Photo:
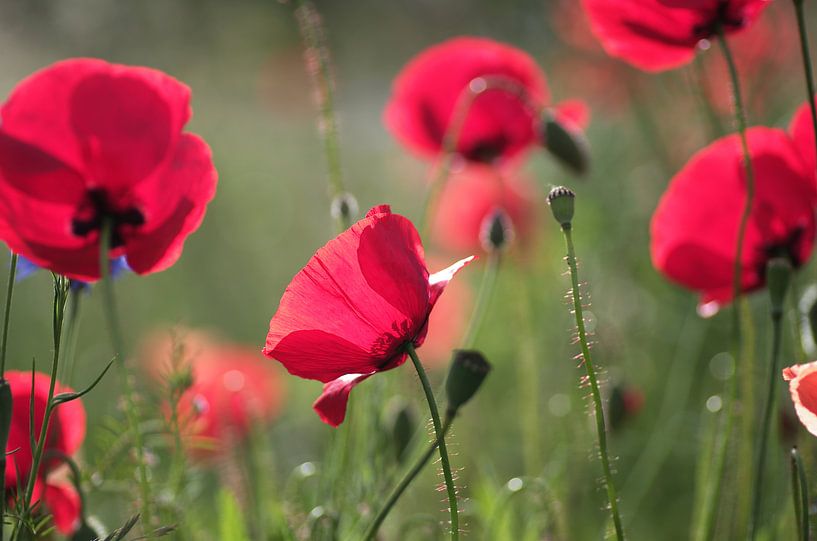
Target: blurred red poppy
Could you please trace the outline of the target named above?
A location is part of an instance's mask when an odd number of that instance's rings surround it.
[[[697,153],[672,180],[651,220],[651,249],[654,266],[672,280],[701,294],[702,307],[708,307],[707,313],[732,299],[732,282],[739,224],[746,198],[745,173],[738,135],[734,135],[718,140]],[[769,257],[786,256],[795,267],[802,265],[812,253],[815,231],[815,209],[817,205],[817,183],[814,170],[808,167],[791,138],[783,130],[755,127],[747,132],[755,178],[755,198],[743,244],[741,288],[745,293],[763,287],[765,280],[765,267]]]
[[[594,33],[609,55],[622,59],[640,69],[653,72],[676,68],[691,61],[701,40],[709,39],[716,35],[719,26],[727,33],[733,33],[747,27],[769,4],[768,0],[582,0]]]
[[[796,413],[800,421],[812,435],[817,436],[817,360],[806,364],[796,365],[783,369],[783,379],[789,382],[790,395],[794,404]]]
[[[155,379],[180,382],[187,377],[176,410],[186,450],[193,458],[202,459],[223,455],[235,447],[231,444],[243,441],[255,426],[270,422],[280,413],[284,395],[283,384],[277,372],[256,349],[223,342],[203,332],[177,328],[170,331],[159,331],[148,338],[143,344],[140,354],[140,362]]]
[[[789,126],[789,131],[796,145],[808,166],[811,171],[817,170],[817,155],[815,149],[815,139],[813,123],[811,115],[810,106],[808,102],[804,102],[796,111]]]
[[[445,295],[440,296],[429,316],[428,325],[428,331],[423,346],[422,360],[426,368],[436,368],[446,366],[451,359],[453,350],[460,345],[468,325],[473,302],[473,293],[467,281],[458,280],[450,282],[446,287]],[[435,257],[427,259],[429,267],[438,268],[443,266],[441,258]]]
[[[385,122],[389,130],[406,146],[420,155],[434,158],[443,152],[444,139],[452,124],[456,110],[473,99],[464,114],[464,121],[456,142],[456,152],[469,161],[487,162],[512,157],[538,142],[537,126],[540,109],[548,105],[549,93],[544,74],[528,54],[514,47],[485,38],[459,37],[428,48],[409,62],[395,80],[392,95],[385,112]]]
[[[207,204],[215,194],[216,174],[208,145],[199,137],[182,131],[190,117],[189,88],[167,75],[148,68],[124,66],[93,59],[71,59],[51,65],[20,82],[0,111],[0,238],[13,250],[40,266],[77,280],[92,281],[99,278],[99,248],[101,227],[106,221],[112,226],[110,259],[125,255],[130,268],[139,275],[164,270],[179,258],[185,238],[199,227]]]
[[[486,165],[473,165],[451,175],[440,195],[433,224],[433,237],[439,245],[455,253],[475,252],[487,248],[483,240],[486,223],[497,212],[502,212],[508,221],[509,231],[517,241],[526,244],[535,231],[537,189],[526,178],[513,171],[501,171]]]
[[[81,524],[81,509],[79,495],[71,484],[56,479],[51,474],[63,464],[59,455],[72,456],[78,451],[85,437],[86,425],[86,412],[80,399],[57,405],[50,422],[42,462],[37,473],[32,502],[41,501],[53,516],[57,530],[66,535],[73,533]],[[13,402],[12,421],[6,450],[8,454],[5,471],[6,497],[12,500],[17,497],[18,484],[24,488],[33,466],[32,450],[30,443],[30,433],[39,438],[48,398],[51,376],[35,372],[33,392],[31,372],[7,371],[5,375],[11,388]],[[29,405],[33,398],[34,409],[34,430],[30,428]],[[73,392],[70,388],[57,383],[55,393]]]
[[[406,360],[405,343],[421,346],[427,333],[429,314],[453,275],[474,258],[470,256],[435,274],[430,274],[425,264],[423,247],[418,232],[408,219],[392,213],[388,205],[372,208],[364,218],[320,249],[289,284],[271,321],[264,353],[282,363],[291,374],[325,383],[323,393],[314,404],[314,408],[324,422],[336,427],[344,420],[349,393],[354,386],[372,375],[401,365]]]

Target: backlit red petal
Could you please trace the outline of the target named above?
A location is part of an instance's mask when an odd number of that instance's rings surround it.
[[[355,386],[373,374],[348,374],[325,384],[321,395],[313,404],[313,408],[318,414],[322,421],[334,427],[338,426],[344,421],[350,392]]]
[[[81,523],[81,501],[79,495],[73,486],[67,483],[53,483],[47,482],[45,486],[44,494],[43,498],[48,511],[53,515],[54,524],[59,532],[64,535],[70,535],[78,529]]]

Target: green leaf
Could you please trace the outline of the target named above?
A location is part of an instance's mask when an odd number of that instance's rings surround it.
[[[218,499],[219,525],[220,534],[218,538],[221,541],[250,541],[246,531],[243,519],[243,514],[233,494],[225,490],[221,490]]]

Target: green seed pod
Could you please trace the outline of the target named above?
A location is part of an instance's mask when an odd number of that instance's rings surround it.
[[[587,171],[589,164],[589,144],[581,132],[570,129],[558,121],[552,112],[546,111],[543,116],[541,123],[541,135],[544,146],[558,161],[577,174],[582,175]]]
[[[481,353],[475,350],[456,350],[446,381],[446,392],[448,400],[448,415],[452,416],[466,403],[471,399],[478,390],[491,369],[491,366]]]
[[[394,396],[388,402],[384,412],[383,424],[387,434],[390,436],[390,443],[395,453],[395,458],[398,462],[402,462],[407,456],[406,451],[409,449],[412,438],[418,426],[418,422],[417,415],[410,403],[400,396]]]
[[[553,188],[547,196],[547,200],[553,215],[557,222],[564,228],[570,228],[574,212],[574,205],[575,193],[567,187],[561,186]]]

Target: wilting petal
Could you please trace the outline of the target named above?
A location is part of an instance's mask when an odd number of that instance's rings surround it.
[[[45,486],[44,497],[44,501],[48,511],[52,514],[56,528],[62,535],[69,535],[75,532],[81,523],[81,503],[79,495],[73,486],[67,483],[55,483],[47,482]]]
[[[789,382],[790,393],[797,415],[801,422],[811,434],[817,436],[817,361],[810,363],[788,367],[783,370],[783,378]]]
[[[374,374],[348,374],[341,377],[324,385],[323,391],[319,398],[314,402],[313,407],[320,417],[322,421],[334,427],[339,426],[345,418],[349,395],[353,387]]]

